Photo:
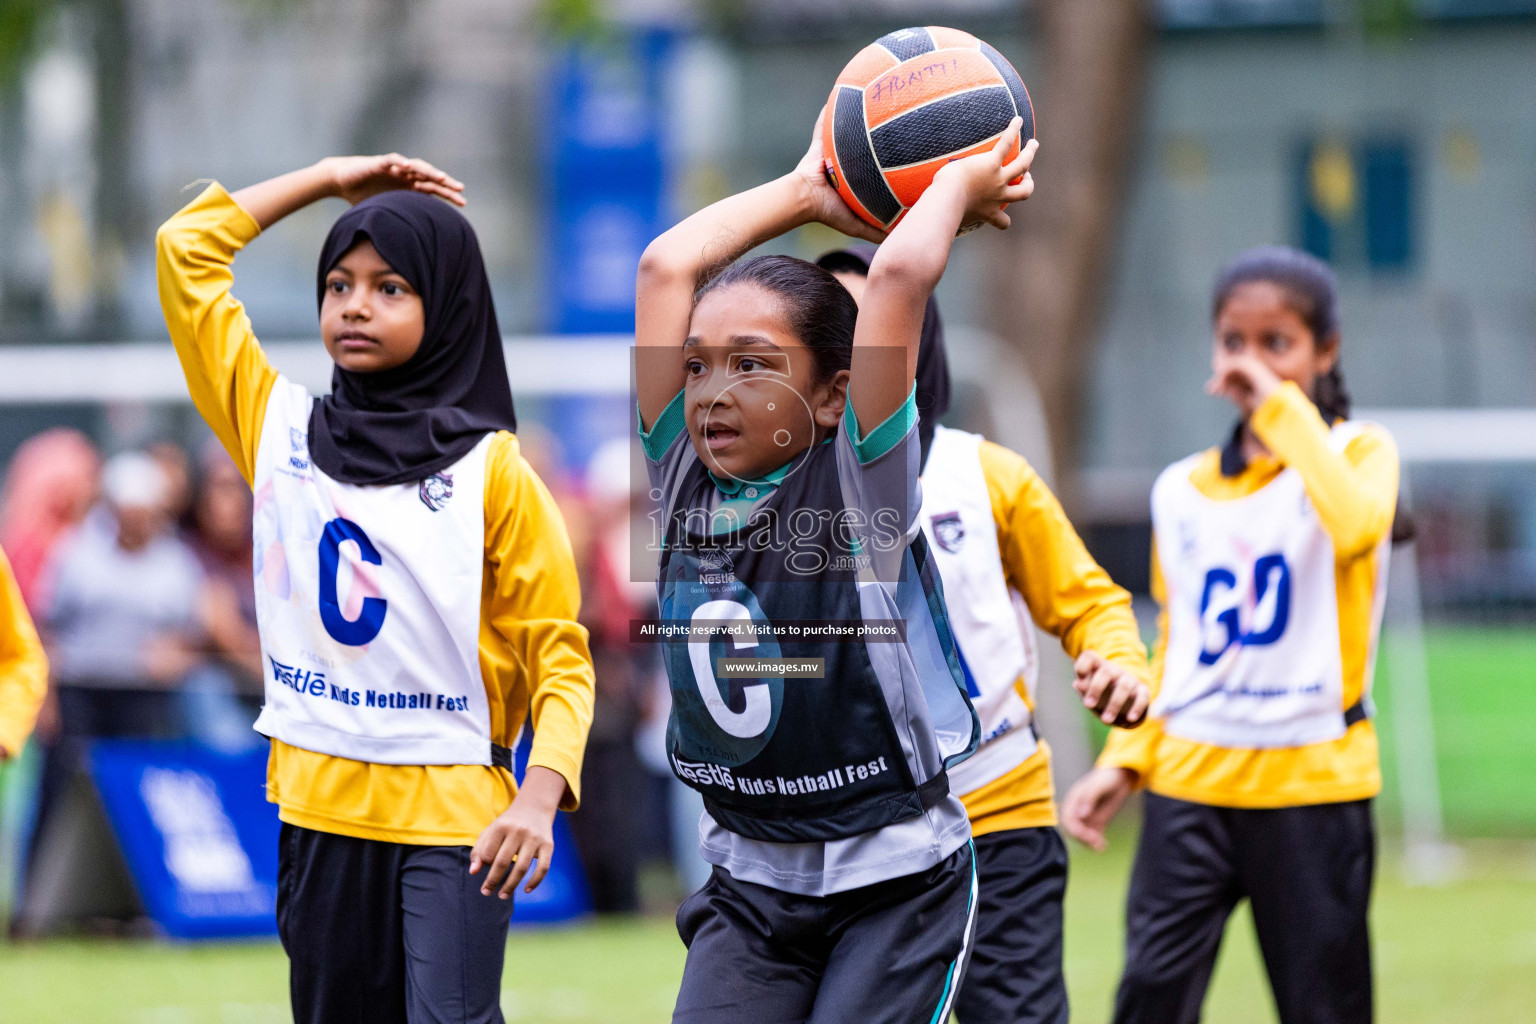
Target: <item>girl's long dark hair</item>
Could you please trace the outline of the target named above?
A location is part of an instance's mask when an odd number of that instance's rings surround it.
[[[830,272],[808,261],[784,255],[764,255],[736,261],[711,278],[696,293],[695,302],[712,291],[739,284],[750,284],[769,291],[781,300],[790,331],[811,350],[815,371],[814,378],[819,383],[827,381],[839,371],[849,369],[858,307],[849,292]]]
[[[1284,291],[1288,305],[1302,319],[1313,335],[1315,344],[1342,344],[1342,335],[1335,275],[1326,263],[1307,253],[1286,246],[1265,246],[1248,250],[1238,255],[1217,277],[1212,304],[1212,320],[1216,319],[1235,289],[1245,283],[1262,282],[1277,285]],[[1341,358],[1336,357],[1330,370],[1316,379],[1310,397],[1328,423],[1348,418],[1351,410],[1351,398],[1341,370]],[[1391,536],[1394,543],[1400,543],[1415,537],[1416,525],[1398,503]]]

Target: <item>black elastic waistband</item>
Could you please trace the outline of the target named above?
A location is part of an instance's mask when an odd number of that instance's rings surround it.
[[[925,811],[932,808],[949,795],[950,791],[947,772],[941,770],[926,782],[917,787],[917,794],[922,807]]]
[[[1344,720],[1346,729],[1369,718],[1363,698],[1344,711]]]
[[[503,768],[509,771],[513,769],[512,753],[511,748],[491,743],[491,765]]]

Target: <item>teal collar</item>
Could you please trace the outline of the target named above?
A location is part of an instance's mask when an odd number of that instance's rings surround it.
[[[741,496],[742,491],[748,488],[756,489],[759,493],[748,497],[756,497],[778,486],[787,474],[791,463],[786,464],[756,479],[745,480],[734,478],[723,478],[717,475],[711,470],[707,471],[710,478],[720,493],[729,499]]]
[[[806,453],[802,452],[789,461],[759,478],[747,480],[721,478],[711,470],[706,471],[719,492],[727,498],[746,497],[755,498],[778,486],[783,480],[796,460]],[[739,493],[748,488],[752,488],[758,491],[758,495],[743,495]],[[829,435],[820,443],[824,445],[832,442],[833,437]]]

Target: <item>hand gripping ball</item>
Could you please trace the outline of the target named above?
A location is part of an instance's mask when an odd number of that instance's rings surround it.
[[[894,226],[923,193],[945,162],[990,149],[1015,115],[1023,117],[1021,142],[1034,137],[1034,115],[1028,91],[1014,67],[993,47],[966,32],[942,27],[912,27],[889,33],[860,51],[839,74],[828,101],[822,129],[826,176],[852,210],[869,223],[886,230]]]

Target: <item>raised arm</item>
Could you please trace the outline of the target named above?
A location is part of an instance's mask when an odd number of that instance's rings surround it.
[[[1005,156],[1018,138],[1022,120],[1016,117],[990,151],[956,160],[941,168],[928,188],[880,246],[871,264],[856,328],[849,394],[857,421],[866,432],[898,411],[914,384],[925,304],[944,271],[952,243],[960,228],[985,222],[1004,230],[1011,222],[1002,205],[1026,200],[1035,188],[1028,170],[1038,146],[1031,139],[1011,162]],[[905,349],[904,361],[888,350]]]
[[[355,202],[389,188],[411,188],[462,203],[462,185],[428,164],[391,154],[385,156],[333,158],[230,194],[215,183],[161,226],[156,236],[158,285],[163,313],[195,406],[216,434],[248,483],[253,481],[255,454],[267,399],[277,375],[260,349],[242,304],[232,296],[232,264],[237,253],[267,227],[288,214],[319,199],[334,196]]]
[[[751,249],[806,223],[820,222],[849,235],[878,243],[885,235],[856,217],[824,179],[821,125],[819,118],[809,148],[792,172],[753,189],[719,201],[690,216],[652,241],[641,258],[637,276],[636,304],[637,386],[642,429],[648,430],[684,385],[684,372],[680,349],[687,337],[695,293],[712,270],[722,267]]]
[[[377,156],[324,158],[315,164],[239,190],[232,197],[264,230],[282,218],[320,199],[339,196],[352,205],[375,194],[394,189],[410,189],[443,198],[461,207],[465,205],[463,184],[425,161],[392,153]]]
[[[184,373],[192,401],[232,459],[247,484],[253,483],[255,456],[267,400],[277,376],[257,342],[243,305],[232,296],[232,263],[237,253],[260,233],[260,227],[216,182],[162,225],[156,235],[158,291],[167,328]]]

